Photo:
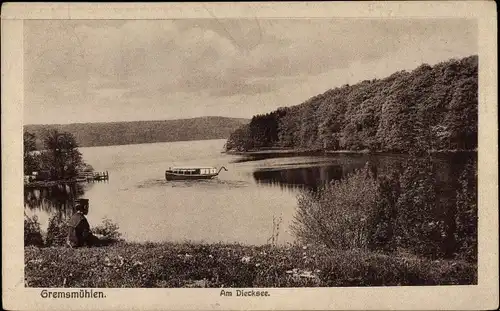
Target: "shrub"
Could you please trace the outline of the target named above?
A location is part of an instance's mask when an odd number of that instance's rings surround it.
[[[346,249],[355,248],[365,248],[369,245],[371,228],[373,224],[376,205],[378,199],[377,184],[366,166],[365,169],[356,171],[340,181],[333,181],[316,192],[305,192],[299,195],[298,202],[298,210],[292,225],[292,230],[301,241],[305,242],[322,244],[332,248]]]
[[[397,171],[392,171],[387,175],[378,177],[378,191],[379,193],[374,214],[373,214],[371,223],[372,225],[370,235],[369,248],[373,250],[393,251],[396,247],[394,236],[395,224],[397,213],[396,204],[400,195],[399,174]]]
[[[435,171],[430,156],[423,158],[419,158],[413,157],[409,159],[405,170],[400,179],[401,193],[396,204],[397,215],[395,221],[395,235],[397,246],[410,250],[418,254],[435,258],[442,257],[443,253],[443,242],[445,237],[444,214],[444,209],[439,204],[437,197],[436,182],[434,174]]]
[[[25,214],[24,217],[24,245],[27,246],[31,245],[36,246],[43,246],[43,237],[42,237],[40,224],[38,220],[38,217],[35,215],[31,217]]]
[[[101,235],[102,239],[106,240],[110,242],[117,242],[122,240],[121,238],[121,234],[119,231],[119,226],[111,220],[105,217],[102,221],[102,223],[92,228],[92,232],[95,234]]]
[[[456,199],[457,214],[455,219],[456,223],[456,229],[455,238],[457,242],[457,257],[470,261],[477,261],[477,250],[478,220],[477,197],[477,163],[473,162],[467,164],[459,179],[460,188],[457,190]]]
[[[66,244],[67,232],[68,232],[67,219],[60,215],[53,215],[49,220],[49,224],[47,230],[46,246],[61,246]]]

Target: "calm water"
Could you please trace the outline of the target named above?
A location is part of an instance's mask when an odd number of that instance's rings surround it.
[[[403,156],[387,155],[370,156],[364,155],[307,156],[251,159],[220,153],[226,140],[201,141],[81,148],[84,159],[98,171],[109,171],[110,181],[84,184],[76,189],[66,187],[25,191],[25,209],[28,214],[37,214],[43,229],[47,229],[48,219],[54,213],[70,213],[70,202],[75,198],[82,197],[90,199],[89,222],[93,225],[100,223],[103,217],[107,217],[119,224],[123,237],[129,241],[185,241],[208,242],[238,242],[246,244],[265,244],[272,235],[273,218],[282,218],[278,243],[293,242],[293,236],[288,229],[295,212],[297,195],[303,188],[313,189],[324,182],[341,177],[356,168],[362,168],[368,160],[376,170],[383,170],[404,160]],[[225,166],[229,171],[223,171],[216,179],[204,181],[165,181],[164,172],[169,166],[190,166]],[[440,182],[453,186],[451,182],[463,164],[463,159],[447,159],[441,159]]]

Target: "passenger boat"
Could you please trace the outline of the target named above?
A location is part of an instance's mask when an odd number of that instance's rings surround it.
[[[210,179],[215,177],[219,175],[219,174],[222,169],[227,170],[223,165],[218,171],[215,167],[171,167],[165,171],[165,176],[166,180],[189,180],[206,179]]]

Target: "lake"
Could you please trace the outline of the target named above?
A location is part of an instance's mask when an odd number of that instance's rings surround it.
[[[374,155],[342,154],[315,156],[244,157],[221,153],[226,140],[207,140],[201,141],[178,142],[79,148],[85,161],[93,166],[96,171],[109,171],[109,182],[85,183],[75,189],[68,187],[49,189],[31,189],[25,191],[25,212],[38,215],[43,230],[47,229],[49,216],[55,213],[71,214],[72,199],[82,197],[90,200],[88,219],[91,225],[97,225],[106,217],[117,223],[124,238],[128,241],[141,242],[182,241],[205,242],[235,242],[255,245],[266,244],[273,234],[274,223],[280,223],[278,243],[294,242],[294,236],[289,230],[297,205],[297,196],[300,191],[311,190],[333,179],[338,179],[357,168],[362,168],[368,161],[377,173],[402,162],[406,156],[398,155]],[[165,181],[164,172],[171,166],[225,166],[229,171],[222,171],[216,179],[203,181]],[[462,156],[453,155],[439,157],[439,182],[449,187],[443,187],[453,196],[455,178],[470,155]]]

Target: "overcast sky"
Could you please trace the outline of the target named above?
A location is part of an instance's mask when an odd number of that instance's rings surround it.
[[[75,20],[25,21],[24,60],[24,124],[39,124],[174,119],[213,115],[250,118],[253,114],[269,112],[279,107],[299,104],[310,97],[346,83],[352,84],[367,79],[386,77],[396,71],[413,69],[424,63],[433,64],[445,60],[477,54],[477,25],[475,21],[462,19],[380,20],[359,19],[271,20],[206,20],[195,20],[81,21]]]

